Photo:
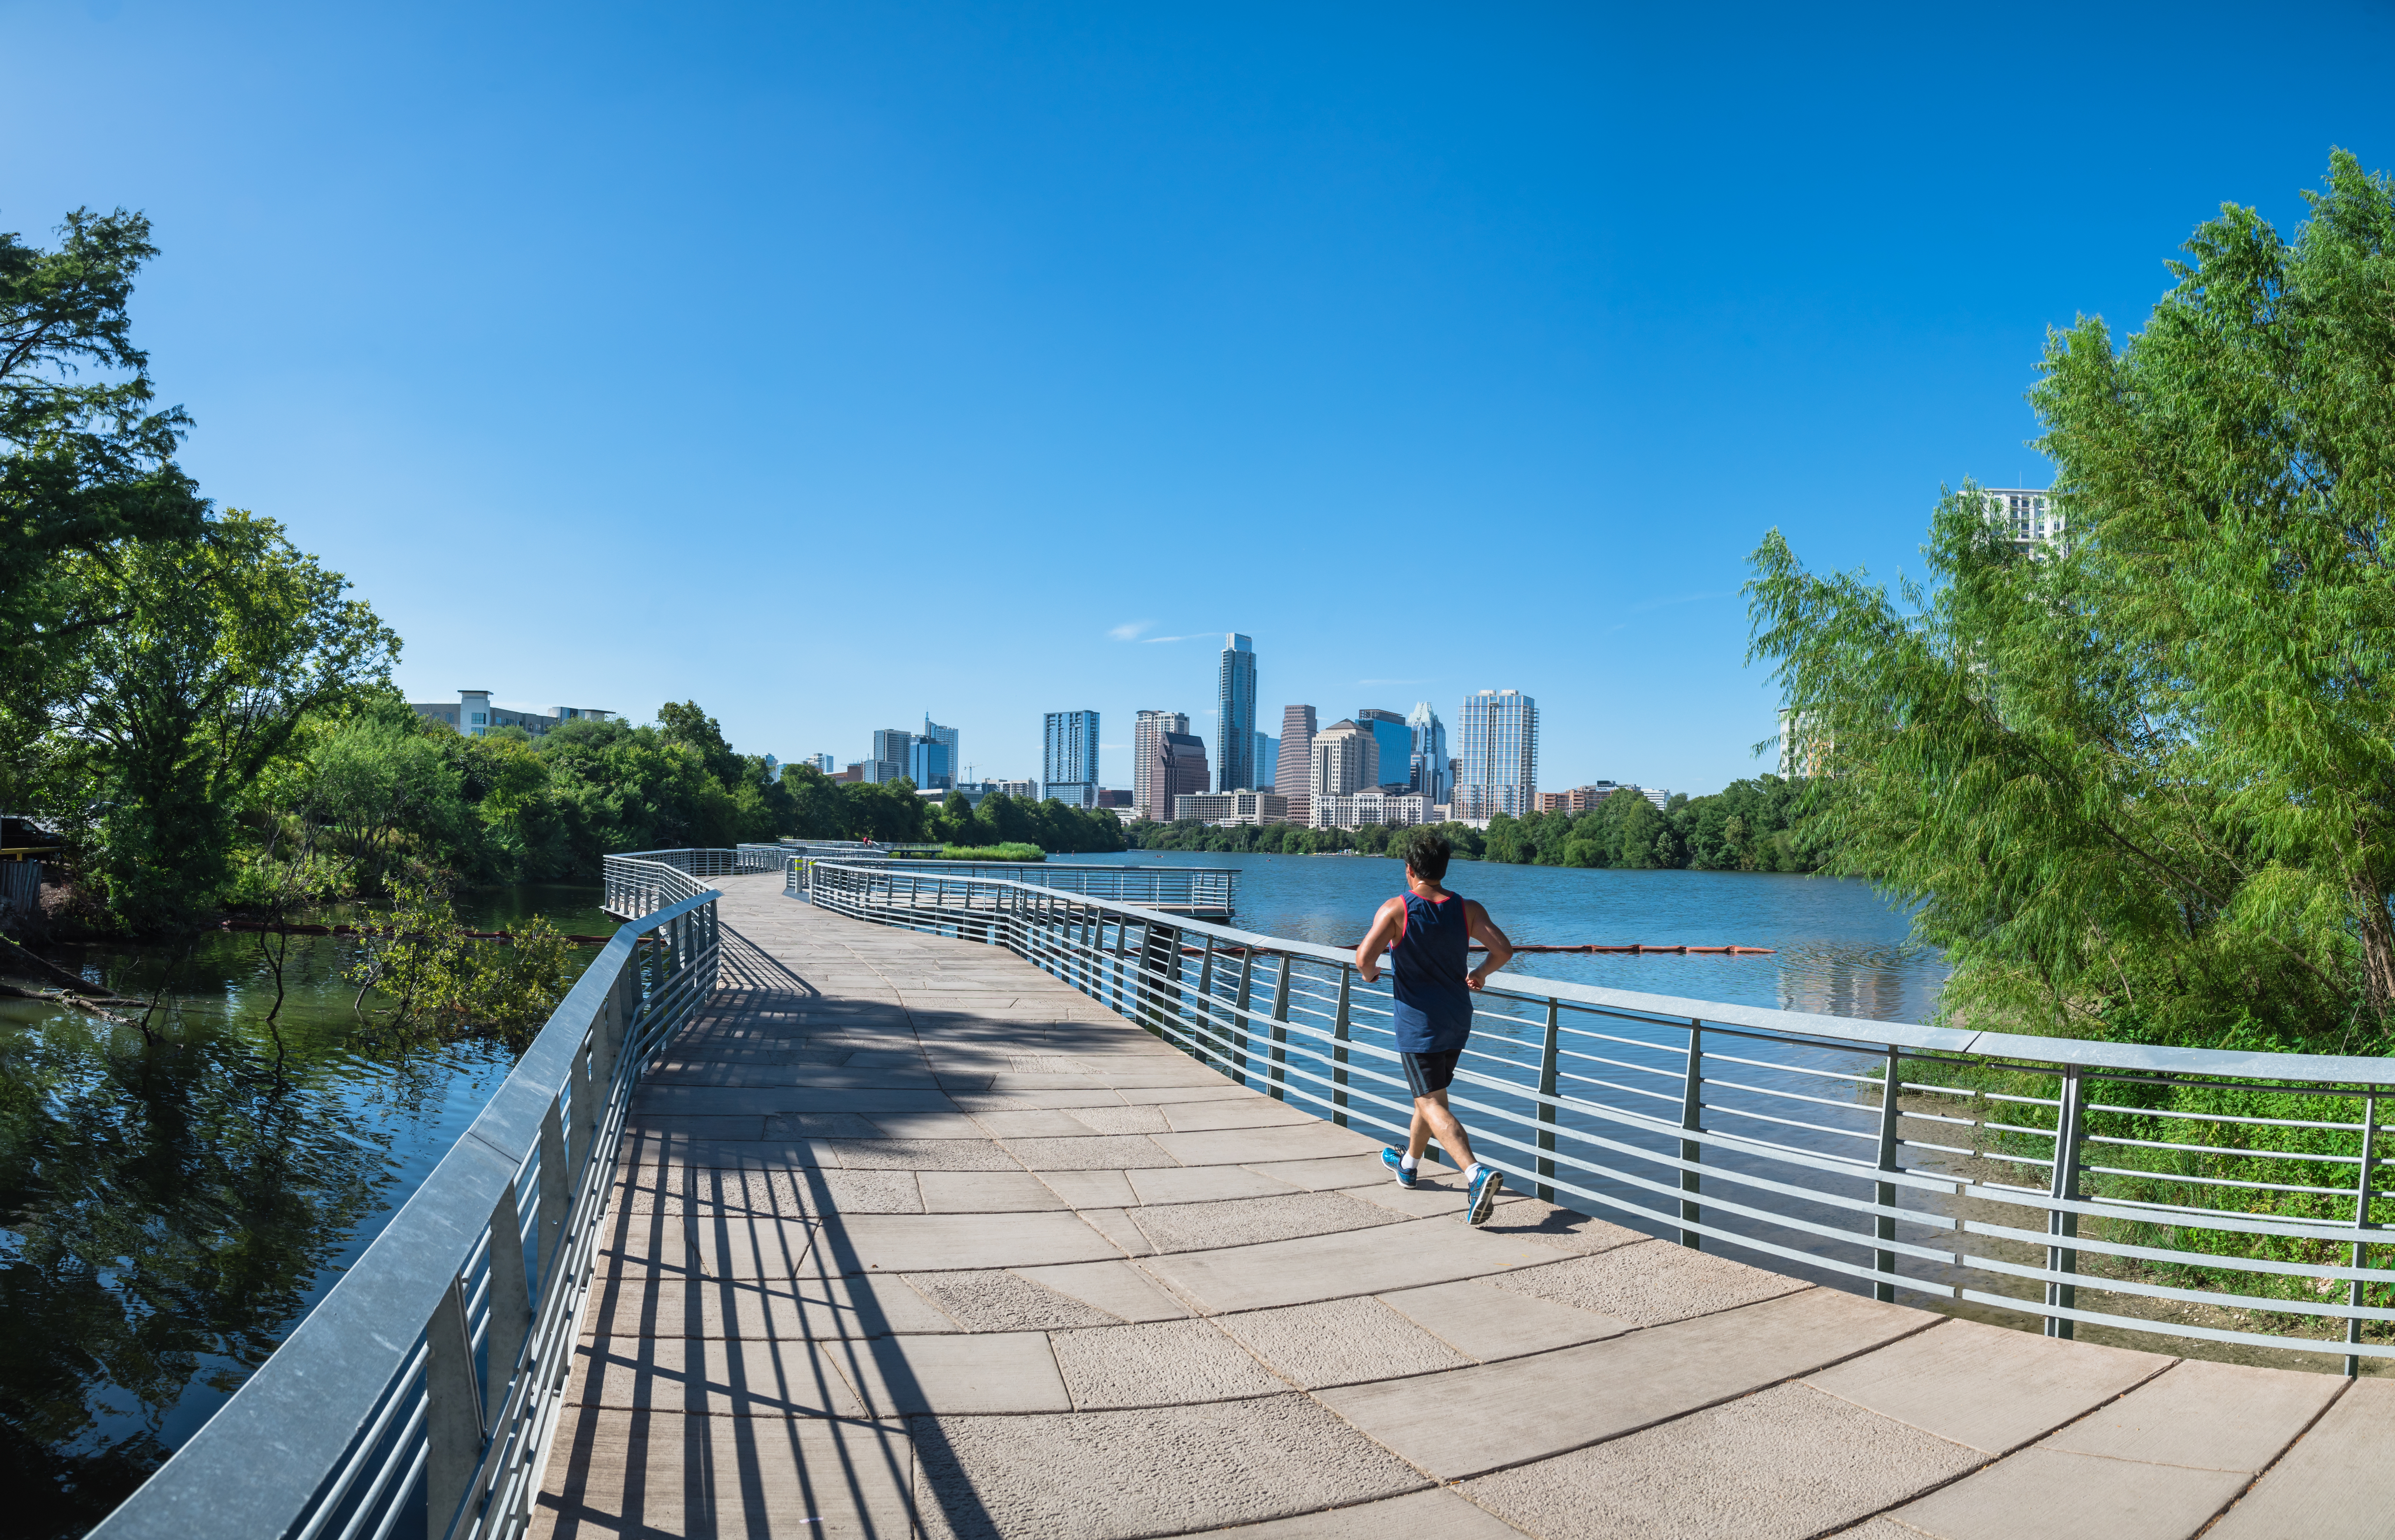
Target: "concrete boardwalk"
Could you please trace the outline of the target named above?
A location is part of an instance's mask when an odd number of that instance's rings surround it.
[[[2395,1379],[2346,1380],[2053,1341],[1824,1290],[1516,1196],[1475,1231],[1451,1177],[1407,1193],[1383,1178],[1372,1141],[1234,1085],[1002,950],[845,921],[784,898],[770,876],[725,878],[726,987],[639,1096],[594,1299],[535,1526],[539,1535],[1136,1536],[1224,1531],[1249,1536],[1861,1536],[1867,1540],[2385,1535],[2395,1523]]]

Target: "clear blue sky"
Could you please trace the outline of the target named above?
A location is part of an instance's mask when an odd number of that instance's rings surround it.
[[[164,251],[136,298],[161,392],[198,420],[185,460],[214,498],[282,519],[401,631],[411,696],[607,705],[645,720],[665,699],[697,698],[744,750],[861,757],[873,727],[951,722],[980,773],[1036,774],[1041,711],[1101,709],[1108,783],[1126,784],[1131,712],[1152,705],[1210,717],[1221,632],[1254,636],[1266,731],[1291,701],[1338,715],[1511,686],[1541,702],[1543,786],[1607,777],[1704,793],[1756,770],[1776,699],[1744,654],[1743,559],[1776,523],[1814,565],[1912,566],[1940,482],[2044,483],[2023,400],[2047,327],[2086,311],[2135,325],[2167,283],[2162,261],[2226,199],[2291,228],[2334,143],[2395,168],[2395,15],[2385,6],[1890,8],[1280,6],[255,7],[0,0],[0,228],[44,232],[73,204],[148,210]]]

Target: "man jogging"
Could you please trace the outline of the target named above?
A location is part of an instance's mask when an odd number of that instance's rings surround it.
[[[1502,1187],[1502,1174],[1475,1161],[1465,1132],[1448,1106],[1448,1089],[1473,1026],[1473,993],[1515,954],[1510,942],[1480,904],[1447,891],[1441,887],[1452,851],[1448,839],[1434,832],[1414,835],[1405,849],[1408,892],[1385,901],[1356,954],[1356,966],[1366,983],[1377,981],[1383,953],[1391,956],[1396,1045],[1414,1101],[1407,1151],[1383,1150],[1382,1158],[1401,1186],[1412,1189],[1428,1140],[1434,1137],[1467,1177],[1467,1223],[1485,1224]],[[1487,960],[1467,971],[1469,943],[1476,940],[1488,948]]]

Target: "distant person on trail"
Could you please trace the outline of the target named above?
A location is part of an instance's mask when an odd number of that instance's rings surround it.
[[[1385,1148],[1381,1157],[1401,1187],[1415,1187],[1419,1164],[1433,1136],[1467,1177],[1466,1221],[1475,1227],[1487,1222],[1502,1186],[1502,1174],[1475,1161],[1466,1133],[1448,1106],[1448,1089],[1473,1026],[1473,994],[1515,954],[1512,945],[1479,903],[1447,891],[1442,886],[1452,850],[1448,840],[1435,832],[1416,834],[1404,849],[1409,892],[1389,899],[1378,909],[1369,933],[1356,949],[1355,963],[1365,982],[1376,981],[1383,952],[1391,957],[1396,1046],[1414,1102],[1407,1151]],[[1476,940],[1489,948],[1486,961],[1467,970],[1469,944]]]

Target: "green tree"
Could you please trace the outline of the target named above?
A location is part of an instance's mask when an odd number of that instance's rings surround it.
[[[247,788],[289,751],[304,722],[354,704],[386,682],[400,642],[363,601],[342,598],[348,581],[292,546],[276,522],[232,509],[200,538],[133,543],[106,556],[77,553],[67,560],[69,579],[89,596],[85,603],[122,618],[85,634],[60,670],[50,731],[40,745],[46,809],[87,842],[86,869],[111,913],[134,930],[159,929],[214,905],[228,883],[234,810]]]
[[[666,743],[684,745],[695,752],[710,775],[730,791],[744,782],[743,764],[723,735],[717,720],[706,715],[695,701],[661,704],[657,714],[659,733]]]
[[[1776,531],[1756,552],[1750,591],[1754,654],[1770,660],[1839,787],[1819,809],[1845,869],[1872,875],[1915,910],[1918,936],[1944,947],[1956,971],[1944,1007],[1980,1022],[2194,1041],[2322,1042],[2383,1033],[2395,997],[2395,194],[2341,151],[2292,244],[2250,210],[2231,206],[2197,230],[2145,329],[2118,345],[2100,318],[2051,336],[2033,400],[2071,537],[2051,551],[2024,553],[1990,522],[1971,483],[1939,503],[1925,552],[1930,579],[1891,596],[1861,574],[1811,574]]]
[[[26,244],[15,233],[0,233],[0,703],[18,732],[0,747],[10,759],[39,728],[51,670],[83,637],[132,617],[121,589],[91,585],[80,568],[106,560],[129,541],[194,539],[203,528],[207,506],[173,457],[190,423],[181,408],[154,408],[146,353],[132,345],[127,307],[136,272],[155,253],[146,217],[119,209],[104,217],[78,208],[60,225],[56,250]]]

